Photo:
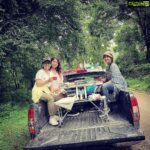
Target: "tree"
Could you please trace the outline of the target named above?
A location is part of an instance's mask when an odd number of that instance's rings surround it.
[[[147,51],[146,52],[146,59],[149,63],[150,61],[150,11],[148,7],[139,8],[137,7],[128,7],[126,3],[123,1],[121,1],[121,3],[119,5],[118,19],[121,20],[131,20],[136,23],[137,23],[142,35],[143,35],[143,37]]]
[[[31,88],[33,85],[34,77],[36,72],[40,67],[41,63],[40,61],[45,54],[49,54],[52,58],[53,55],[60,57],[60,55],[62,60],[66,61],[71,62],[72,58],[71,57],[76,55],[77,51],[79,51],[80,43],[77,37],[80,30],[80,26],[78,22],[78,16],[74,7],[75,3],[72,1],[64,1],[62,4],[60,0],[56,2],[47,0],[43,1],[33,0],[30,1],[26,0],[25,1],[11,0],[6,1],[2,0],[0,3],[0,11],[2,12],[0,15],[1,20],[0,33],[1,34],[0,41],[0,72],[0,85],[1,83],[0,92],[1,92],[0,101],[15,101],[17,96],[16,93],[24,91],[27,89],[31,90]],[[70,50],[74,48],[74,51]]]
[[[113,38],[114,28],[119,22],[119,21],[124,22],[131,20],[134,23],[138,25],[138,27],[140,30],[144,40],[146,48],[146,59],[149,63],[150,61],[150,18],[150,11],[148,7],[140,7],[142,8],[136,7],[128,7],[127,5],[127,1],[120,0],[116,0],[114,1],[110,0],[100,1],[98,0],[95,2],[92,1],[91,3],[94,3],[97,7],[97,11],[95,18],[92,23],[90,29],[91,27],[91,34],[97,36],[101,37],[100,38],[109,40],[109,39]]]

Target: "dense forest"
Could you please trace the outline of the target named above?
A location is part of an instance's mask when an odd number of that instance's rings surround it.
[[[41,60],[45,55],[49,55],[51,57],[55,56],[60,58],[63,70],[75,67],[78,63],[82,62],[99,63],[99,65],[103,66],[102,53],[107,50],[112,50],[117,59],[116,61],[120,67],[123,74],[127,77],[137,78],[149,75],[150,71],[150,11],[149,7],[128,7],[127,1],[121,0],[1,0],[0,3],[0,102],[15,102],[30,101],[31,97],[31,89],[33,85],[35,73],[41,67]]]

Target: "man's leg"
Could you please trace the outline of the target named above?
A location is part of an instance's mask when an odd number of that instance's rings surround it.
[[[106,96],[107,102],[108,102],[109,97],[109,93],[113,93],[114,91],[114,87],[112,83],[109,83],[107,82],[103,84],[102,87],[102,94]]]

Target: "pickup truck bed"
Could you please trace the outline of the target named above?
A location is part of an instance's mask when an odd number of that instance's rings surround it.
[[[84,146],[86,143],[86,146],[96,144],[106,144],[120,142],[132,141],[136,141],[141,140],[145,138],[143,134],[141,132],[134,128],[134,126],[130,123],[129,122],[126,117],[114,110],[109,115],[109,121],[106,121],[100,118],[98,112],[93,112],[87,111],[81,112],[79,116],[75,117],[66,117],[62,127],[61,128],[52,126],[47,123],[44,126],[36,137],[35,139],[31,140],[25,149],[36,149],[63,148],[79,146]]]
[[[105,72],[85,72],[81,73],[76,73],[68,74],[64,75],[65,83],[69,82],[69,85],[67,87],[67,95],[73,94],[77,94],[76,95],[82,102],[74,104],[72,111],[80,112],[80,115],[75,117],[70,117],[68,116],[65,118],[61,128],[58,126],[54,127],[48,124],[49,117],[47,108],[47,104],[42,101],[36,104],[33,103],[30,107],[28,113],[28,122],[29,132],[32,138],[35,137],[34,139],[31,139],[24,149],[26,150],[39,149],[39,150],[54,149],[68,148],[95,145],[104,145],[115,144],[131,143],[143,140],[146,138],[140,129],[140,114],[138,104],[136,97],[128,92],[120,91],[112,100],[110,96],[109,106],[110,109],[108,121],[106,118],[100,118],[99,115],[100,112],[97,111],[93,112],[89,111],[93,108],[93,106],[85,94],[90,94],[86,88],[86,92],[83,92],[83,88],[79,87],[78,93],[71,85],[82,84],[82,80],[86,81],[87,86],[89,81],[88,77],[93,78],[103,76]],[[101,108],[100,101],[95,101],[95,104]],[[71,88],[68,87],[71,86]]]

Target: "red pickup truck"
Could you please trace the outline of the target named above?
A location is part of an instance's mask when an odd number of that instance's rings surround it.
[[[66,116],[61,127],[57,126],[56,127],[49,125],[48,121],[49,117],[48,115],[47,106],[45,102],[41,102],[37,104],[32,104],[28,111],[28,124],[29,132],[31,136],[31,139],[24,149],[29,150],[40,149],[38,150],[47,149],[54,149],[76,147],[94,145],[98,144],[101,145],[124,143],[129,143],[133,144],[145,139],[144,135],[140,128],[140,113],[138,105],[137,99],[134,95],[127,92],[120,91],[119,93],[114,96],[114,94],[109,96],[112,96],[112,100],[109,104],[110,112],[108,113],[109,119],[104,119],[98,116],[101,114],[97,110],[93,111],[93,105],[88,101],[86,97],[83,96],[79,103],[75,103],[71,111],[77,112],[81,112],[77,117]],[[91,79],[97,77],[101,77],[105,75],[105,71],[90,71],[82,70],[76,72],[72,71],[65,73],[64,76],[65,83],[73,85],[77,81],[85,81],[85,83],[90,82],[86,79]],[[68,95],[76,95],[76,89],[72,86],[66,88]],[[99,101],[94,101],[95,105],[99,106]]]

